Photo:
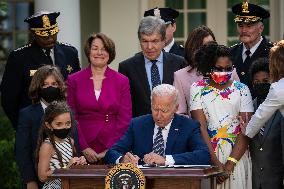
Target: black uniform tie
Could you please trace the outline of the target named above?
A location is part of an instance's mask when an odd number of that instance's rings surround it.
[[[251,57],[250,56],[251,53],[249,49],[245,51],[246,57],[245,61],[243,62],[246,63],[250,60]]]
[[[151,75],[152,89],[158,85],[162,84],[161,83],[160,76],[158,68],[156,64],[157,60],[151,60],[152,64],[151,69]]]
[[[50,54],[51,50],[50,49],[46,49],[45,52],[46,57],[47,55],[48,60],[48,64],[53,65],[53,61]]]

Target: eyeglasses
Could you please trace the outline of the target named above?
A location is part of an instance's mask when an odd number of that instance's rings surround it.
[[[217,72],[229,72],[233,71],[234,67],[235,66],[230,66],[232,67],[225,67],[227,68],[219,67],[214,67],[213,66],[212,71]]]

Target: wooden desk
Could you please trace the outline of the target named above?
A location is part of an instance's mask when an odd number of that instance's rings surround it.
[[[153,168],[141,169],[146,177],[146,188],[149,189],[201,189],[201,181],[205,179],[209,179],[210,181],[209,188],[214,189],[216,188],[216,181],[215,176],[222,173],[215,167],[195,167],[193,168]],[[61,178],[62,182],[62,189],[105,189],[105,177],[110,169],[111,167],[104,165],[88,165],[84,166],[76,166],[70,169],[65,169],[55,170],[51,178]]]

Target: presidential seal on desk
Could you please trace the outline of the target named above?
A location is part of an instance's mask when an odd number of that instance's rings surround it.
[[[113,167],[108,173],[105,179],[105,189],[145,189],[145,178],[142,171],[137,167],[130,163],[122,163]]]

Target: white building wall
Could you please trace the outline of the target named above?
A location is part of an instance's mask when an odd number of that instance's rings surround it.
[[[113,63],[110,64],[110,67],[117,69],[118,67],[118,63],[132,56],[136,53],[140,51],[139,43],[137,33],[139,22],[143,16],[144,11],[147,7],[147,0],[101,0],[101,12],[100,21],[101,25],[100,28],[101,32],[105,34],[111,38],[115,42],[117,55]]]

